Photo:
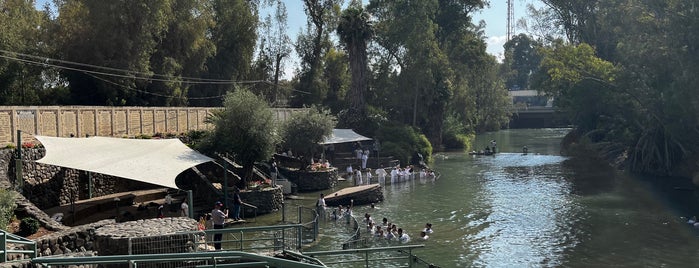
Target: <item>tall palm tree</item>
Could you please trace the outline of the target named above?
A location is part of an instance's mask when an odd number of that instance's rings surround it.
[[[348,93],[348,98],[350,102],[349,117],[358,119],[366,117],[366,103],[364,95],[367,90],[368,73],[367,58],[367,44],[369,40],[373,35],[373,29],[369,19],[370,15],[365,11],[360,2],[355,2],[343,11],[337,30],[340,39],[348,53],[350,64],[351,77],[352,77],[350,90]]]

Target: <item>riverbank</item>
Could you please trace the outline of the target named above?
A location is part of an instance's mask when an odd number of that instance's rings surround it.
[[[635,177],[641,178],[649,188],[668,203],[671,208],[679,215],[685,215],[682,217],[690,217],[693,215],[699,215],[699,180],[699,156],[695,156],[678,164],[670,171],[670,175],[664,176],[653,174],[635,174]],[[583,136],[573,129],[561,140],[561,154],[568,156],[591,158],[607,164],[611,167],[623,172],[629,172],[628,168],[630,160],[630,148],[622,145],[606,142],[593,142],[588,138]]]

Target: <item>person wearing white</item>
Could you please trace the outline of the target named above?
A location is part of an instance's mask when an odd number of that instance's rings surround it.
[[[348,165],[350,166],[347,166],[346,170],[347,174],[347,180],[350,180],[350,182],[353,178],[354,171],[353,170],[352,165]]]
[[[368,169],[367,173],[366,174],[366,184],[371,184],[372,175],[371,170],[372,169]]]
[[[320,215],[320,217],[324,219],[326,215],[326,205],[323,193],[320,193],[320,196],[316,203],[317,211],[318,215]]]
[[[378,168],[375,172],[378,177],[379,183],[381,184],[385,184],[385,178],[387,173],[386,172],[383,168]]]
[[[366,169],[366,165],[368,160],[368,150],[366,150],[362,153],[361,157],[362,165],[362,169]]]
[[[431,223],[427,223],[426,222],[425,227],[423,230],[426,234],[429,234],[433,233],[432,226],[432,224]]]
[[[182,217],[189,217],[189,207],[187,203],[187,199],[184,199],[180,206],[181,214]]]
[[[397,233],[398,240],[402,243],[406,243],[410,241],[410,238],[407,234],[403,233],[402,227],[398,229],[398,235]]]
[[[394,183],[396,180],[398,175],[398,171],[397,167],[395,168],[391,171],[391,183]]]
[[[362,174],[361,170],[357,170],[356,173],[356,179],[355,186],[363,184],[362,175]]]

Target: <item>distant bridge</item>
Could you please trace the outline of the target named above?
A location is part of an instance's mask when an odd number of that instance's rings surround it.
[[[531,106],[529,107],[516,109],[511,118],[509,125],[510,128],[541,128],[564,127],[570,124],[564,119],[562,115],[556,112],[555,108],[542,106]]]

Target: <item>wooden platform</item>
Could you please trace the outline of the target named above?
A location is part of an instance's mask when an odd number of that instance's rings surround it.
[[[333,193],[326,195],[325,198],[326,204],[330,206],[346,205],[350,204],[351,200],[354,200],[354,205],[361,205],[379,202],[383,200],[383,193],[382,188],[380,184],[370,184],[368,185],[363,185],[345,188]]]

